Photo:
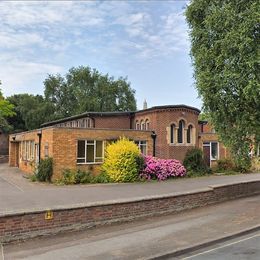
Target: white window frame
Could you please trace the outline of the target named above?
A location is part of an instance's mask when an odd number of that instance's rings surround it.
[[[143,153],[143,155],[147,155],[147,141],[145,140],[138,140],[133,142],[135,142],[135,143],[138,147],[140,151],[142,151],[141,147],[145,147],[145,153]],[[144,142],[145,142],[145,144],[141,143]]]
[[[211,141],[213,142],[210,142],[210,159],[213,161],[219,160],[219,142],[215,141]],[[212,155],[212,143],[216,143],[217,145],[217,158],[213,158]]]
[[[77,147],[76,162],[78,165],[87,164],[102,164],[104,161],[104,157],[105,141],[101,140],[92,140],[78,139],[77,142]],[[93,145],[94,147],[94,162],[87,162],[87,146],[89,145]],[[78,157],[78,142],[80,141],[84,141],[85,151],[85,157]],[[96,142],[102,142],[102,157],[96,157]],[[78,159],[83,160],[85,161],[83,162],[78,162]],[[97,162],[96,160],[102,160]],[[93,142],[95,143],[92,143]]]

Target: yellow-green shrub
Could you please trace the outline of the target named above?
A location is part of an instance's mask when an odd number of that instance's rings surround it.
[[[142,157],[137,145],[133,142],[125,138],[123,138],[107,146],[105,156],[105,160],[102,168],[107,174],[110,178],[111,181],[116,182],[130,182],[135,180],[138,178],[140,169],[140,162],[142,161]]]

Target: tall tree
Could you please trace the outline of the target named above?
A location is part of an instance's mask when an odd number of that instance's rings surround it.
[[[14,106],[14,105],[9,102],[9,101],[5,99],[2,93],[1,88],[0,90],[0,128],[3,130],[7,132],[11,130],[11,126],[8,122],[7,119],[8,117],[12,117],[15,115]],[[1,82],[0,80],[0,84],[1,86]]]
[[[46,102],[42,95],[19,94],[17,94],[6,98],[14,107],[16,114],[15,116],[8,118],[9,125],[12,125],[14,130],[17,131],[29,130],[39,128],[41,124],[47,121],[54,119],[54,107],[48,102]]]
[[[136,101],[134,96],[135,92],[130,86],[130,84],[126,78],[120,78],[116,80],[112,77],[100,74],[97,70],[81,66],[76,68],[71,68],[65,76],[57,75],[49,75],[47,79],[44,82],[45,88],[45,92],[44,92],[46,100],[52,103],[55,107],[56,115],[54,116],[59,117],[69,116],[89,111],[129,111],[136,110]]]
[[[194,73],[196,84],[199,94],[202,98],[204,106],[204,111],[209,114],[216,130],[224,142],[231,150],[238,166],[242,169],[248,169],[250,162],[248,154],[249,150],[249,146],[252,141],[259,139],[260,123],[260,99],[259,66],[258,60],[259,56],[259,20],[260,6],[258,0],[227,0],[223,1],[215,0],[193,0],[188,6],[186,12],[187,19],[190,29],[191,45],[191,54],[193,59]]]

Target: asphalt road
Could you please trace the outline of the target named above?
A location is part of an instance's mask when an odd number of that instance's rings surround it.
[[[3,245],[2,250],[3,260],[9,260],[25,259],[28,260],[60,260],[64,259],[73,260],[91,259],[98,260],[123,260],[150,259],[155,256],[181,250],[190,247],[205,243],[247,230],[260,225],[260,195],[226,202],[210,206],[191,210],[172,215],[156,217],[149,217],[142,220],[110,226],[99,227],[93,229],[47,237],[37,238],[21,243]],[[260,259],[259,250],[259,237],[242,241],[238,243],[231,245],[233,241],[225,243],[226,247],[219,248],[214,251],[206,252],[212,248],[192,253],[196,259]],[[218,252],[219,258],[211,258],[206,253],[215,253]],[[226,255],[232,248],[233,256]],[[250,256],[257,256],[257,258],[245,258]],[[237,253],[242,254],[241,258],[238,257]],[[201,254],[196,256],[195,255],[202,252],[206,255]],[[1,244],[0,246],[0,260],[1,258]],[[224,245],[217,245],[213,248],[219,247]]]
[[[188,255],[180,257],[179,259],[186,260],[235,260],[233,259],[240,260],[260,260],[260,232],[256,232],[258,233],[253,233],[249,235],[241,237],[228,241],[224,243],[218,244],[208,248],[205,248],[201,250]],[[176,259],[175,257],[171,259]]]

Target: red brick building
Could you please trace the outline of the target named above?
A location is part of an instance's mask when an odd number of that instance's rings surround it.
[[[218,143],[216,134],[207,128],[207,123],[197,121],[200,111],[196,108],[184,105],[172,105],[168,106],[158,106],[134,112],[90,112],[46,123],[39,129],[17,134],[10,135],[9,165],[21,168],[25,172],[32,173],[36,164],[41,158],[52,157],[54,162],[54,178],[59,178],[64,169],[75,169],[80,168],[98,172],[104,158],[104,149],[107,143],[118,139],[124,136],[136,142],[142,153],[156,156],[162,158],[174,158],[182,161],[187,151],[193,147],[201,147],[205,153],[205,157],[209,165],[213,165],[216,160],[226,156],[226,152],[222,145]]]

